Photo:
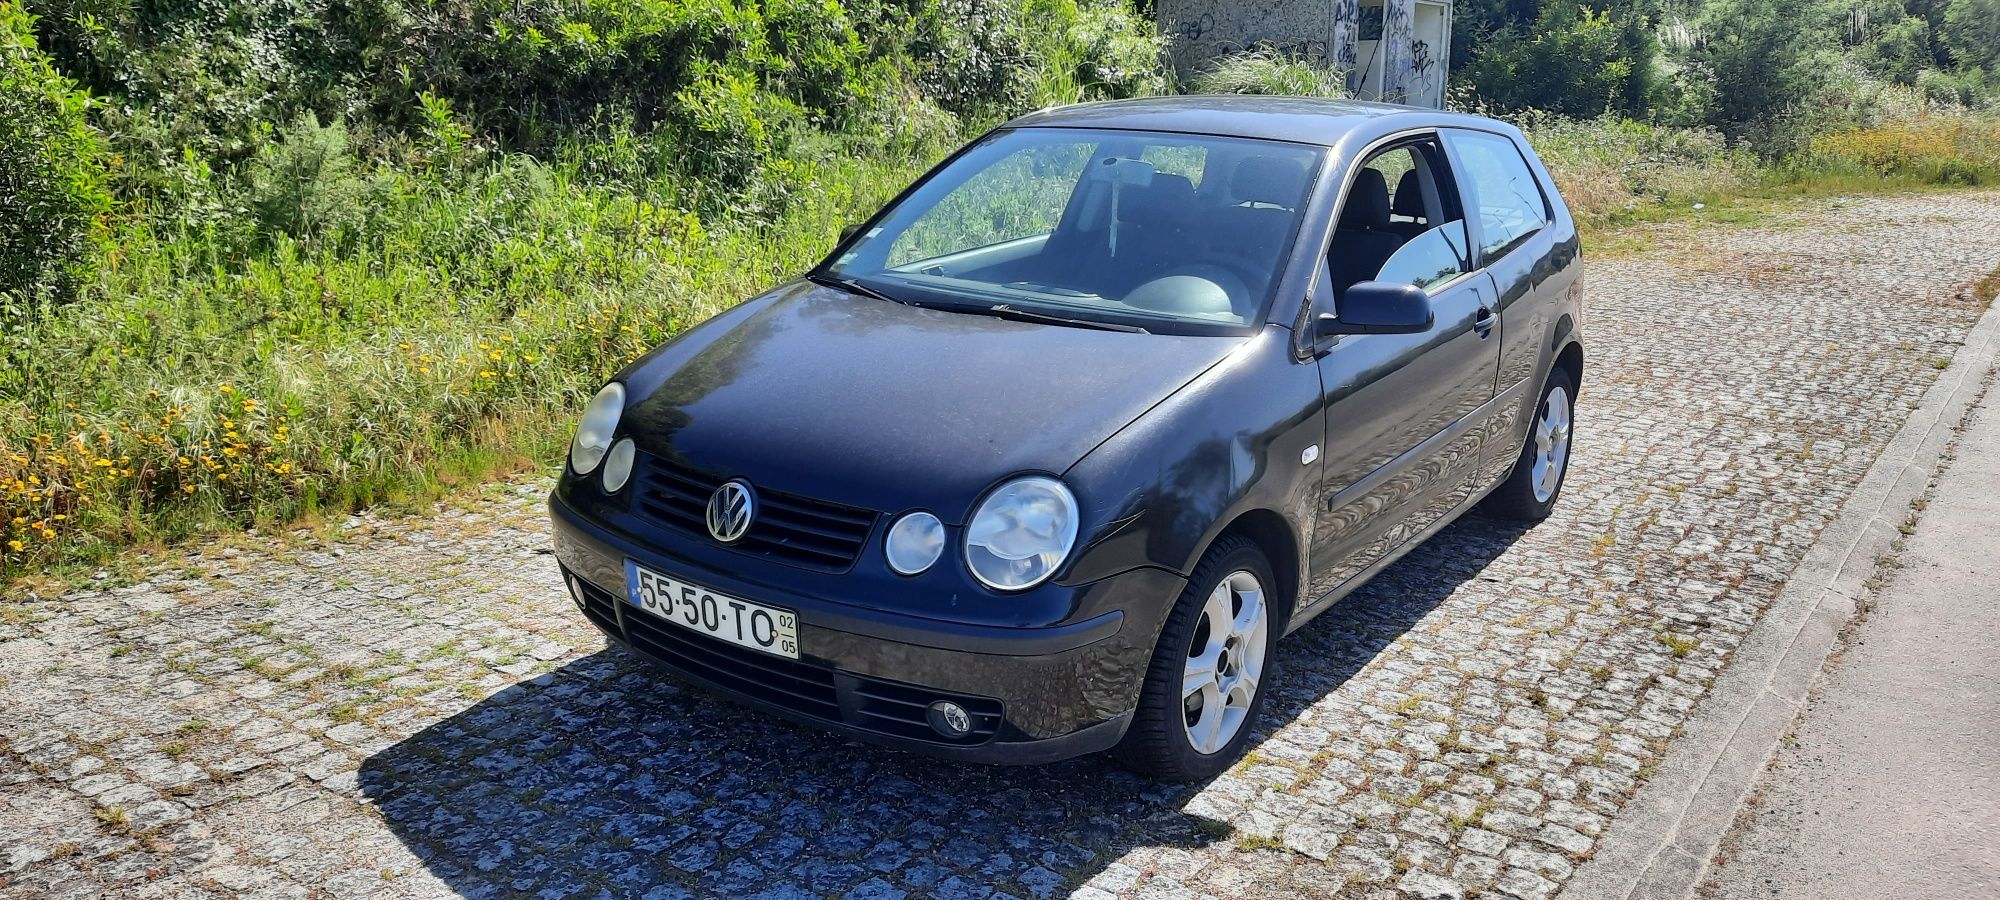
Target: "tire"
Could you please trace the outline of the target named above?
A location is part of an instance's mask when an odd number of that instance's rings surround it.
[[[1272,672],[1270,662],[1282,624],[1275,620],[1271,587],[1277,584],[1268,560],[1254,542],[1239,536],[1218,541],[1202,558],[1168,616],[1144,678],[1139,703],[1125,738],[1113,753],[1124,765],[1142,774],[1169,781],[1190,781],[1214,777],[1230,767],[1242,754],[1258,724]],[[1252,615],[1245,622],[1261,618],[1261,631],[1239,638],[1234,629],[1219,636],[1209,625],[1212,597],[1224,596],[1232,618],[1244,618],[1248,592],[1241,589],[1254,584],[1262,616]],[[1212,685],[1193,691],[1183,689],[1199,666],[1190,665],[1198,639],[1203,655],[1217,658]]]
[[[1481,504],[1481,509],[1500,517],[1530,522],[1541,521],[1551,514],[1566,478],[1573,431],[1577,376],[1564,367],[1552,369],[1543,387],[1519,455],[1507,477]],[[1542,455],[1544,436],[1559,444],[1560,453],[1556,455],[1552,482],[1538,467],[1538,463],[1547,462]],[[1552,408],[1560,411],[1559,422],[1551,422]],[[1559,435],[1549,427],[1559,425]]]

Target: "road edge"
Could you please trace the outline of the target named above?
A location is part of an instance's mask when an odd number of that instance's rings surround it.
[[[1874,573],[1877,558],[1890,552],[1915,499],[1925,490],[1959,422],[1979,398],[1984,378],[2000,356],[2000,298],[1991,298],[1946,371],[1933,384],[1822,533],[1682,730],[1655,774],[1619,814],[1594,853],[1559,892],[1565,897],[1617,900],[1676,900],[1690,896],[1703,879],[1739,808],[1793,722]]]

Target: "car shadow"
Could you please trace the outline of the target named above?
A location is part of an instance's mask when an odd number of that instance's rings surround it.
[[[1200,785],[1164,784],[1132,775],[1099,756],[1038,767],[990,767],[947,762],[859,744],[736,705],[687,686],[623,650],[609,648],[507,689],[368,758],[361,767],[360,786],[397,837],[442,881],[464,896],[696,897],[878,895],[988,896],[995,888],[1023,896],[1047,896],[1085,882],[1136,846],[1197,846],[1218,838],[1218,830],[1179,812]],[[1447,528],[1279,646],[1276,687],[1267,702],[1266,733],[1280,729],[1338,688],[1520,537],[1521,527],[1471,516]]]

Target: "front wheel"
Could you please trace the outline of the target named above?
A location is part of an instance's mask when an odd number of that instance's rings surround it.
[[[1558,367],[1552,370],[1545,384],[1525,441],[1512,471],[1482,504],[1486,510],[1500,516],[1528,521],[1540,521],[1550,515],[1565,480],[1570,452],[1577,379],[1568,369]]]
[[[1251,540],[1229,537],[1209,550],[1176,601],[1151,659],[1131,726],[1117,751],[1118,758],[1134,770],[1163,780],[1185,781],[1213,777],[1228,768],[1242,753],[1260,717],[1271,650],[1275,635],[1269,586],[1276,584],[1268,560]]]

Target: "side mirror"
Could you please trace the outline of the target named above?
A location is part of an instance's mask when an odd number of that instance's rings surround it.
[[[1405,334],[1425,332],[1432,327],[1434,317],[1427,292],[1413,285],[1370,281],[1356,284],[1349,288],[1339,301],[1339,315],[1321,314],[1315,321],[1315,337],[1351,334]]]
[[[839,239],[839,243],[844,244],[856,234],[862,227],[861,223],[852,223],[843,227],[840,232]]]

